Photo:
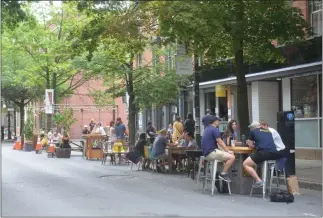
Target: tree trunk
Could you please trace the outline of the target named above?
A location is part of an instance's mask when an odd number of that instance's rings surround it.
[[[24,145],[24,119],[25,117],[24,104],[20,105],[19,104],[20,120],[20,130],[21,144]]]
[[[11,136],[11,117],[9,109],[7,113],[8,119],[8,140],[12,139]]]
[[[243,54],[242,41],[241,41],[237,43],[241,45],[239,50],[235,52],[235,65],[237,80],[237,106],[239,122],[240,130],[240,134],[242,134],[247,135],[249,131],[248,129],[249,121],[248,98],[247,85],[245,76],[246,72],[246,67],[245,69],[243,58]]]
[[[17,128],[16,115],[16,110],[14,107],[14,116],[13,114],[14,118],[13,116],[14,122],[13,127],[14,125],[14,134],[16,138],[17,136]]]
[[[129,97],[129,109],[128,107],[129,115],[128,121],[129,137],[129,145],[131,146],[135,146],[136,125],[136,115],[137,111],[135,103],[135,98],[133,82],[133,74],[132,69],[133,64],[131,63],[129,64],[130,70],[128,74],[128,79],[127,90]]]

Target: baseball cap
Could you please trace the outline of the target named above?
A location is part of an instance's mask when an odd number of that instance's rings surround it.
[[[221,120],[217,117],[215,116],[212,116],[208,117],[209,124],[211,124],[215,122],[215,121],[219,121]]]
[[[256,128],[260,126],[260,123],[258,121],[254,121],[247,127],[250,128]]]

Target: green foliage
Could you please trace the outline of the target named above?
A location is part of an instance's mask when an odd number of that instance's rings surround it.
[[[28,19],[27,15],[23,8],[24,2],[13,0],[1,0],[1,18],[2,28],[6,27],[10,29],[12,29],[16,27],[18,23]],[[3,32],[3,28],[1,31]]]
[[[301,41],[312,34],[312,30],[302,15],[300,9],[293,7],[290,1],[280,0],[263,1],[255,0],[241,0],[191,1],[150,1],[141,4],[141,10],[158,18],[159,25],[153,33],[161,38],[161,42],[166,44],[177,41],[185,44],[188,52],[196,55],[203,56],[206,64],[216,65],[230,58],[234,64],[237,78],[238,91],[237,94],[239,123],[243,134],[247,134],[249,121],[248,110],[247,85],[245,77],[246,72],[245,63],[251,63],[273,61],[280,62],[284,61],[279,52],[272,44],[273,40],[277,40],[279,44],[287,44]]]
[[[27,112],[27,118],[25,122],[24,134],[26,139],[30,141],[32,140],[34,131],[34,124],[35,126],[34,119],[34,114],[33,109],[28,109]]]
[[[77,11],[75,2],[69,2],[63,4],[62,8],[58,8],[52,5],[48,5],[49,10],[47,14],[38,4],[34,7],[32,13],[30,8],[26,7],[26,11],[27,15],[34,18],[34,20],[29,20],[19,24],[17,28],[6,32],[7,36],[12,39],[11,44],[18,48],[21,55],[21,59],[27,59],[30,65],[18,73],[29,79],[28,80],[29,83],[45,88],[51,88],[55,89],[55,98],[65,96],[71,94],[76,89],[92,78],[93,75],[83,71],[80,67],[80,62],[86,62],[85,58],[78,57],[78,63],[72,61],[73,54],[72,49],[75,43],[75,38],[71,37],[72,33],[81,28],[86,20],[86,17],[81,14]],[[34,22],[36,18],[32,15],[42,19]]]
[[[56,125],[58,125],[62,127],[68,132],[70,131],[70,127],[76,122],[77,122],[77,120],[73,115],[73,109],[71,108],[65,108],[61,113],[57,112],[54,117],[54,122],[55,120]]]
[[[211,63],[215,63],[220,60],[234,57],[235,53],[239,47],[236,46],[235,40],[242,40],[243,45],[245,62],[271,61],[274,59],[281,61],[280,55],[271,43],[276,40],[281,44],[286,44],[302,40],[307,36],[311,35],[311,29],[302,16],[300,9],[293,7],[288,1],[282,0],[265,1],[251,0],[234,0],[230,1],[222,0],[216,1],[161,1],[151,2],[143,5],[143,8],[147,10],[159,18],[159,29],[157,29],[156,34],[164,38],[166,42],[179,40],[187,45],[188,51],[199,54],[204,53],[207,61]],[[242,11],[241,19],[237,18]]]

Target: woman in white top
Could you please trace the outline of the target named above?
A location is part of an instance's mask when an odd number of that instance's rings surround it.
[[[111,142],[115,142],[116,140],[116,132],[114,126],[115,122],[114,124],[114,121],[111,121],[110,123],[110,127],[109,131],[111,132],[109,132],[110,140]]]
[[[105,130],[104,129],[101,125],[101,123],[98,123],[97,126],[96,133],[98,133],[105,136],[106,134]]]
[[[55,132],[52,134],[50,139],[52,143],[56,144],[59,143],[61,136],[58,132],[57,134],[57,131],[53,131]]]

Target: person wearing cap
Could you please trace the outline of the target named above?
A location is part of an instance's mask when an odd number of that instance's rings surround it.
[[[94,119],[91,119],[91,121],[89,125],[90,127],[90,132],[92,132],[95,126],[95,124]]]
[[[211,110],[209,109],[207,109],[206,114],[202,119],[202,123],[204,126],[205,129],[210,123],[210,119],[211,120],[213,116]]]
[[[253,121],[248,127],[251,129],[247,143],[249,147],[257,149],[256,153],[249,156],[243,163],[245,170],[254,178],[256,182],[254,183],[253,187],[257,188],[258,187],[263,187],[264,183],[257,174],[255,169],[256,165],[260,164],[264,161],[269,160],[276,160],[281,158],[282,156],[276,149],[272,134],[268,129],[263,128],[259,122]]]
[[[84,127],[82,133],[83,135],[87,135],[91,133],[90,132],[87,125],[84,125]]]
[[[228,175],[228,171],[229,169],[232,165],[235,159],[234,153],[228,149],[228,148],[221,138],[221,135],[219,129],[217,128],[219,124],[219,118],[212,116],[213,117],[209,117],[209,119],[210,125],[207,126],[204,131],[202,138],[201,146],[203,154],[206,160],[209,161],[217,160],[223,162],[224,162],[223,172],[219,175],[219,178],[225,181],[229,182],[231,181]]]

